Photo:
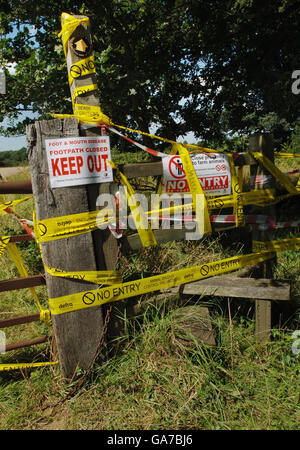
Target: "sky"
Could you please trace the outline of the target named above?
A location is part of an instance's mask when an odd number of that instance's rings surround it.
[[[22,147],[26,147],[26,135],[7,137],[0,135],[0,153],[1,151],[12,150],[18,150],[22,148]],[[7,64],[6,67],[10,73],[15,73],[15,64]],[[6,35],[7,38],[12,37],[14,37],[17,31],[17,27],[14,27],[14,30],[10,33]],[[31,26],[30,29],[31,34],[33,37],[36,31],[34,26]],[[21,30],[24,25],[20,24],[20,28]],[[1,124],[5,126],[5,122]]]
[[[18,150],[22,148],[22,147],[26,147],[26,136],[24,135],[25,136],[11,137],[7,138],[7,137],[0,136],[0,151],[11,150]]]

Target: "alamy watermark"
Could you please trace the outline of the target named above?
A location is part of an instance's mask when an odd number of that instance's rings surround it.
[[[204,224],[205,198],[204,194],[196,194],[194,197],[194,208],[192,207],[193,203],[193,198],[191,194],[184,193],[180,194],[169,194],[167,193],[146,195],[139,193],[128,195],[127,188],[123,186],[115,187],[115,194],[108,193],[100,195],[97,200],[97,205],[100,209],[97,219],[97,225],[99,229],[114,228],[121,230],[135,230],[139,229],[146,230],[149,228],[149,223],[153,230],[162,229],[170,229],[171,225],[175,229],[186,229],[185,240],[197,240],[202,238],[204,234]]]
[[[6,336],[5,331],[4,333],[1,329],[0,331],[0,354],[4,354],[6,350]]]
[[[300,330],[295,330],[292,334],[292,338],[295,339],[295,340],[292,345],[291,349],[293,354],[296,355],[298,355],[300,352]]]
[[[292,79],[296,79],[295,80],[292,84],[292,92],[294,95],[298,95],[300,92],[300,70],[294,70],[292,74]]]

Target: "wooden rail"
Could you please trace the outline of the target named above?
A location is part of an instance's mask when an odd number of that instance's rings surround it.
[[[41,275],[37,275],[26,277],[0,281],[0,292],[34,287],[46,284],[44,276],[40,274]],[[19,316],[0,320],[0,329],[3,328],[39,321],[40,319],[40,313],[30,314],[31,315]],[[11,351],[16,349],[44,343],[48,338],[47,336],[43,336],[33,340],[27,340],[18,342],[11,344],[6,345],[5,351]],[[33,240],[33,237],[27,234],[21,235],[10,236],[10,242],[13,243],[28,241]]]
[[[0,292],[2,292],[20,289],[29,288],[44,285],[46,284],[45,279],[43,275],[33,275],[35,276],[30,276],[23,278],[18,278],[7,280],[0,281]]]
[[[10,238],[10,242],[13,243],[28,241],[34,240],[34,238],[28,234],[21,234],[23,235],[19,235],[11,236]]]
[[[32,194],[32,189],[31,180],[29,179],[30,180],[25,180],[13,182],[1,182],[0,185],[0,194]]]
[[[19,316],[17,317],[0,320],[0,328],[4,328],[21,324],[35,322],[33,321],[38,321],[40,320],[40,316],[39,312],[34,314],[23,316]]]
[[[35,345],[46,342],[48,339],[47,335],[33,340],[29,340],[25,341],[17,342],[13,344],[6,345],[5,349],[6,353],[8,351],[14,350],[16,349],[30,346]]]

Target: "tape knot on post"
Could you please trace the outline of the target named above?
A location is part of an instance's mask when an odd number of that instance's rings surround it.
[[[51,317],[50,310],[42,309],[40,312],[40,321],[44,322],[49,328],[50,326],[50,319]]]

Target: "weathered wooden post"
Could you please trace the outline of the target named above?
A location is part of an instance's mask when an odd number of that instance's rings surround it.
[[[271,322],[271,301],[267,300],[255,300],[255,331],[256,335],[259,340],[267,340],[270,338]],[[250,152],[259,152],[266,157],[272,162],[274,162],[274,153],[273,138],[271,134],[255,134],[249,138],[249,148]],[[258,163],[259,164],[250,167],[251,172],[252,184],[252,189],[275,189],[275,179],[271,177],[268,171]],[[259,264],[258,268],[253,275],[258,278],[273,279],[273,268],[276,263],[276,255],[274,258]],[[272,240],[273,236],[272,231],[260,231],[253,229],[252,238],[255,241],[262,241],[266,242]],[[263,207],[255,207],[253,210],[253,214],[260,214],[270,216],[274,216],[276,211],[275,206],[265,206]],[[264,178],[262,184],[255,183],[256,175],[260,175]]]
[[[64,43],[64,36],[62,36],[66,58],[71,97],[73,100],[73,108],[76,110],[94,108],[99,108],[99,98],[97,88],[97,79],[93,53],[93,46],[89,20],[87,16],[72,16],[76,20],[80,20],[80,23]],[[108,229],[92,232],[94,246],[97,250],[96,255],[97,266],[103,270],[113,270],[116,264],[118,252],[118,246],[116,240]],[[98,209],[96,204],[98,196],[102,194],[106,194],[110,192],[110,183],[102,183],[89,186],[88,191],[89,203],[94,210]],[[99,136],[104,132],[95,123],[95,127],[84,128],[83,126],[80,130],[80,136]],[[108,327],[110,336],[114,334],[114,326],[117,330],[118,326],[115,320],[111,320]],[[71,15],[62,14],[62,28],[66,19],[70,19]],[[102,309],[105,313],[110,306],[103,305]],[[112,305],[112,317],[116,305]]]
[[[91,32],[88,17],[84,16],[71,16],[81,21],[80,24],[69,37],[65,44],[65,49],[71,97],[73,100],[74,109],[88,107],[99,107],[99,98],[97,88],[96,70],[95,69]],[[117,256],[117,244],[116,240],[112,235],[109,230],[101,231],[93,232],[94,246],[102,250],[97,252],[97,263],[102,269],[113,270],[115,267]],[[88,191],[90,206],[97,210],[96,203],[99,194],[104,193],[109,193],[110,183],[101,183],[100,185],[96,184],[88,186]],[[98,136],[102,134],[101,128],[95,124],[95,127],[80,129],[80,136]],[[62,15],[62,23],[63,25],[64,15]]]
[[[109,191],[109,183],[76,186],[51,189],[49,181],[49,173],[45,148],[45,140],[54,138],[79,136],[79,127],[76,117],[37,122],[33,125],[28,126],[27,131],[28,152],[37,220],[96,210],[96,203],[99,193]],[[99,343],[103,326],[102,306],[95,307],[53,316],[52,320],[62,373],[67,379],[72,377],[77,366],[86,370],[92,361]],[[42,252],[45,265],[69,271],[98,270],[113,269],[116,261],[117,247],[115,240],[109,232],[98,230],[93,232],[41,244]],[[75,89],[89,85],[95,85],[95,73],[92,55],[92,44],[88,19],[85,20],[70,33],[64,47],[67,60],[68,72],[72,98]],[[95,289],[96,285],[73,279],[54,277],[46,272],[46,280],[49,298],[54,298],[69,294]],[[74,98],[73,106],[80,100],[81,105],[100,106],[96,88]],[[84,131],[85,136],[98,136],[102,133],[99,128]]]

